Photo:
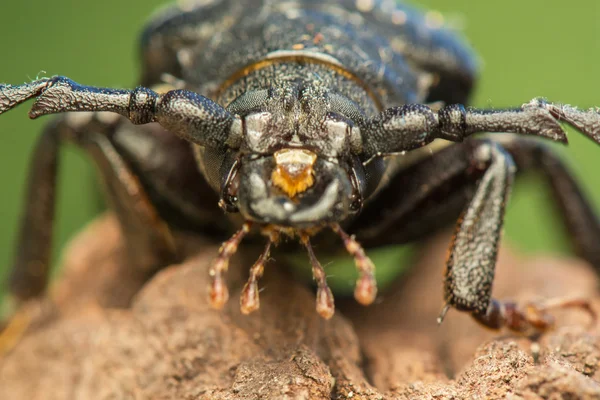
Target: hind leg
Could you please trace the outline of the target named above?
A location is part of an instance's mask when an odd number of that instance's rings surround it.
[[[116,125],[106,124],[98,120],[93,114],[89,122],[78,126],[72,123],[73,119],[63,117],[47,125],[36,146],[32,158],[24,211],[22,219],[15,260],[9,279],[9,293],[20,302],[43,295],[48,282],[54,215],[59,150],[62,143],[73,143],[87,151],[94,160],[106,189],[108,202],[116,213],[124,234],[129,255],[136,260],[132,265],[142,275],[150,275],[160,266],[175,260],[175,250],[169,230],[150,202],[138,179],[110,141],[110,134],[116,129]]]
[[[46,126],[35,147],[32,157],[17,248],[8,283],[8,303],[13,312],[18,309],[0,336],[0,353],[11,347],[27,328],[36,308],[26,305],[32,300],[43,296],[47,288],[50,270],[52,238],[54,219],[59,150],[63,143],[72,143],[82,148],[92,156],[98,168],[106,189],[108,201],[117,216],[122,230],[128,257],[128,271],[122,271],[128,285],[128,290],[111,299],[111,306],[126,306],[139,287],[161,267],[176,261],[175,249],[169,229],[150,202],[138,179],[112,144],[109,137],[118,125],[102,123],[95,114],[83,125],[74,123],[75,119],[65,116],[53,121]]]

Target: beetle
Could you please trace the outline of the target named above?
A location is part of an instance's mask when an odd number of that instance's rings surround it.
[[[142,39],[144,70],[140,87],[129,91],[82,86],[64,77],[42,79],[23,85],[1,85],[0,112],[5,112],[31,97],[37,97],[30,116],[71,111],[97,112],[76,120],[68,115],[50,123],[41,136],[34,157],[30,187],[18,254],[11,278],[11,293],[22,301],[41,295],[46,287],[57,153],[60,142],[73,142],[88,151],[100,168],[111,200],[141,274],[147,278],[158,268],[172,262],[176,256],[170,230],[190,230],[221,238],[236,232],[224,244],[213,266],[211,300],[218,309],[228,298],[222,275],[242,238],[253,230],[267,238],[264,252],[252,269],[241,297],[242,310],[249,313],[259,307],[257,283],[272,246],[283,236],[297,237],[307,249],[317,284],[317,310],[328,319],[334,312],[333,298],[310,242],[313,236],[326,243],[338,236],[356,260],[360,275],[355,295],[362,304],[372,303],[376,293],[372,264],[359,242],[368,247],[414,241],[461,217],[451,248],[445,287],[446,305],[471,313],[478,321],[490,327],[526,331],[547,329],[549,316],[542,306],[534,317],[511,304],[491,299],[493,270],[506,203],[516,171],[540,166],[551,179],[559,205],[572,211],[564,217],[582,256],[598,266],[598,220],[563,165],[543,143],[513,136],[493,140],[470,138],[471,134],[497,131],[532,135],[563,142],[567,139],[557,121],[567,122],[598,143],[598,113],[535,99],[514,110],[480,110],[465,108],[477,71],[471,51],[453,33],[428,25],[421,15],[405,5],[388,2],[354,1],[322,6],[315,2],[256,2],[251,12],[232,2],[221,1],[168,11],[150,23]],[[107,117],[103,110],[121,115],[130,121]]]

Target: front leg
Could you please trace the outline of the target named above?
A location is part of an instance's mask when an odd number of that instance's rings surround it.
[[[499,145],[491,142],[480,142],[473,153],[474,169],[483,173],[474,195],[466,209],[459,219],[450,247],[445,276],[445,288],[444,297],[447,304],[461,310],[468,311],[479,316],[486,314],[490,303],[494,271],[503,223],[505,209],[514,179],[516,168],[512,159]]]
[[[506,206],[510,193],[516,171],[516,167],[512,157],[497,143],[484,141],[477,144],[473,154],[473,171],[482,171],[474,196],[459,219],[450,247],[445,274],[444,291],[445,306],[439,318],[440,324],[450,306],[460,311],[469,312],[476,321],[489,328],[496,329],[506,328],[517,333],[534,336],[553,328],[554,320],[549,311],[553,309],[571,307],[584,309],[595,317],[588,303],[579,299],[553,299],[543,303],[520,306],[516,303],[500,301],[491,297],[496,262]]]

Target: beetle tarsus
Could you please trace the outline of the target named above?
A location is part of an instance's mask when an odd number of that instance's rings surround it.
[[[555,327],[555,317],[549,312],[556,309],[577,308],[589,314],[590,318],[590,326],[593,326],[597,320],[597,316],[589,302],[583,299],[563,298],[557,298],[538,303],[527,303],[521,306],[514,302],[502,302],[496,299],[492,299],[486,313],[482,315],[474,311],[472,314],[476,321],[489,328],[498,330],[504,328],[508,329],[512,332],[531,337],[536,337],[551,330]]]
[[[346,249],[354,258],[357,270],[359,274],[356,284],[354,294],[355,299],[362,305],[368,305],[372,304],[376,297],[377,293],[377,284],[374,273],[375,267],[372,261],[366,255],[361,245],[356,241],[354,237],[349,235],[343,231],[339,224],[333,224],[332,228],[342,239]]]
[[[230,259],[237,250],[242,239],[250,232],[251,224],[250,222],[246,222],[233,236],[222,244],[217,258],[209,270],[209,274],[212,280],[209,291],[209,301],[212,307],[216,309],[222,309],[229,297],[229,294],[225,283],[223,279],[223,273],[227,271]]]
[[[260,305],[258,283],[257,285],[258,279],[264,274],[264,266],[268,259],[270,252],[271,244],[273,243],[270,238],[262,253],[250,270],[250,276],[242,291],[240,299],[240,309],[243,314],[249,314],[259,309]]]

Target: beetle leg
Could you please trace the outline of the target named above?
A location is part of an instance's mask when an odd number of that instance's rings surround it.
[[[153,208],[138,180],[104,134],[113,128],[94,119],[87,125],[78,127],[69,122],[69,118],[61,118],[48,124],[40,137],[34,150],[28,181],[24,213],[22,218],[15,262],[10,275],[9,292],[21,302],[42,295],[47,285],[49,271],[51,242],[53,228],[56,179],[58,167],[58,154],[61,143],[68,142],[76,144],[89,152],[98,166],[107,189],[109,201],[113,207],[125,233],[128,251],[135,255],[136,265],[145,271],[154,271],[156,266],[174,260],[174,247],[169,230]]]
[[[363,245],[370,246],[395,245],[415,241],[454,224],[472,197],[475,190],[475,183],[481,175],[472,169],[473,149],[482,141],[472,139],[463,143],[452,144],[418,161],[395,174],[381,191],[375,200],[367,203],[359,216],[348,229],[356,234],[357,238]]]
[[[131,275],[142,274],[136,278],[141,286],[159,268],[176,261],[176,249],[171,232],[167,224],[161,218],[141,184],[140,180],[130,168],[106,136],[94,133],[86,134],[81,144],[93,157],[102,177],[108,196],[108,203],[117,215],[123,234],[127,241],[127,252],[135,267],[131,269]]]
[[[370,246],[406,243],[419,239],[447,226],[460,215],[479,189],[476,184],[488,169],[478,156],[478,148],[493,145],[480,139],[451,145],[398,173],[382,191],[377,201],[367,205],[360,216],[350,228],[356,233],[361,242]],[[600,253],[597,244],[600,240],[600,222],[574,179],[565,166],[549,146],[537,140],[510,135],[495,135],[494,139],[500,141],[509,164],[516,164],[518,174],[532,170],[542,173],[550,185],[565,225],[578,255],[590,262],[596,269],[600,271]],[[490,327],[512,326],[516,331],[525,331],[522,321],[530,321],[532,326],[551,328],[551,316],[546,313],[555,308],[577,307],[591,314],[588,303],[582,300],[556,299],[540,304],[530,304],[520,307],[508,302],[503,303],[491,298],[489,315],[473,314],[474,318]],[[449,302],[444,312],[453,304]],[[486,271],[493,274],[493,268]],[[482,237],[473,233],[474,238]]]
[[[458,222],[450,247],[445,276],[444,293],[446,304],[463,311],[468,311],[475,315],[482,316],[486,315],[491,298],[491,293],[498,247],[503,223],[505,208],[510,192],[515,172],[515,166],[511,157],[498,144],[491,142],[482,142],[474,149],[473,168],[483,172],[474,195]]]
[[[475,168],[485,171],[480,179],[474,195],[466,210],[459,219],[450,247],[445,276],[444,295],[446,303],[438,322],[441,322],[449,306],[468,312],[480,323],[492,329],[498,329],[505,327],[515,332],[530,335],[540,334],[552,327],[555,319],[547,312],[552,309],[574,307],[586,310],[596,319],[588,303],[583,300],[556,299],[543,304],[531,304],[521,307],[511,302],[501,302],[491,297],[494,272],[505,209],[516,170],[516,166],[510,154],[496,143],[484,142],[475,149]]]
[[[506,140],[502,140],[502,145],[513,157],[519,171],[533,170],[541,174],[545,179],[550,188],[564,225],[569,234],[568,238],[572,241],[575,252],[581,257],[589,262],[600,273],[600,264],[600,221],[580,187],[562,160],[544,143],[534,140],[507,135]]]
[[[555,309],[576,308],[587,312],[590,316],[590,326],[594,325],[597,319],[597,315],[588,301],[581,299],[556,298],[539,303],[528,303],[522,306],[512,302],[501,302],[492,298],[485,314],[471,313],[474,319],[486,327],[494,329],[500,329],[504,327],[516,333],[522,334],[527,336],[534,337],[553,328],[555,320],[550,311]],[[438,320],[440,323],[446,311],[446,307]]]
[[[58,155],[60,144],[60,134],[59,123],[55,121],[46,126],[36,143],[31,160],[25,202],[25,209],[21,219],[17,250],[14,263],[9,278],[9,292],[19,303],[41,295],[46,288],[50,266],[51,240],[53,227],[56,191],[56,178],[58,167]]]
[[[127,253],[133,262],[130,269],[119,271],[134,291],[129,290],[111,298],[111,306],[123,306],[129,303],[136,290],[160,267],[175,261],[175,247],[169,230],[151,204],[138,179],[129,169],[106,135],[115,127],[101,122],[94,117],[85,125],[78,125],[65,116],[53,121],[46,126],[35,147],[30,167],[24,212],[21,221],[16,255],[9,277],[8,289],[11,306],[16,309],[29,300],[41,297],[46,289],[50,273],[52,236],[54,219],[59,150],[62,143],[72,143],[86,150],[94,159],[107,190],[108,200],[116,214],[124,234]],[[0,337],[0,343],[4,343],[7,338],[4,331]],[[15,318],[23,320],[24,316],[16,313]]]

